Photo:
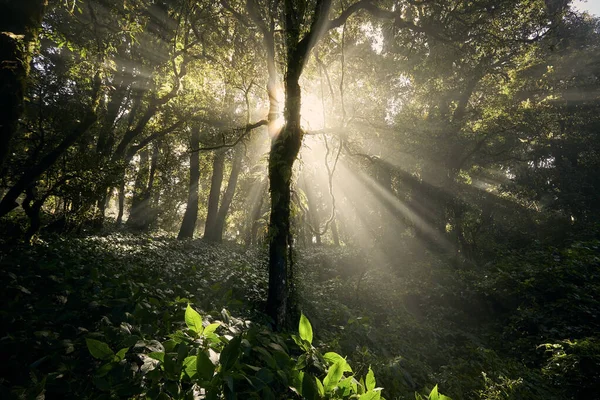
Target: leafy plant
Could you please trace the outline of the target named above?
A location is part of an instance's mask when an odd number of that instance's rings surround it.
[[[112,397],[144,397],[166,399],[188,399],[201,392],[206,399],[229,398],[272,399],[296,395],[308,400],[319,399],[347,399],[374,400],[383,399],[380,388],[376,387],[375,375],[370,368],[366,376],[359,379],[353,375],[352,369],[346,359],[334,352],[322,354],[312,345],[313,335],[312,327],[307,317],[301,314],[298,335],[292,335],[292,343],[282,334],[276,334],[262,327],[244,324],[245,330],[239,332],[236,326],[226,322],[210,322],[204,319],[188,304],[185,311],[185,328],[175,331],[164,342],[150,341],[140,341],[131,348],[125,347],[115,353],[107,343],[91,338],[86,339],[89,352],[93,357],[102,362],[94,375],[94,382],[97,388]],[[222,311],[225,320],[232,320],[227,311]]]

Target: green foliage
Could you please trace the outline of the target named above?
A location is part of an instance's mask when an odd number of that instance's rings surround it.
[[[50,237],[32,246],[2,247],[3,311],[0,316],[5,338],[0,345],[11,368],[3,374],[2,397],[28,396],[45,390],[46,397],[89,398],[90,394],[100,392],[124,398],[136,396],[153,386],[155,395],[179,397],[198,385],[210,386],[224,395],[232,384],[239,398],[272,397],[341,398],[380,397],[378,386],[385,387],[385,398],[411,398],[438,383],[451,399],[522,400],[562,400],[593,396],[598,374],[598,348],[595,327],[598,246],[595,241],[577,242],[565,248],[532,247],[527,251],[504,253],[497,262],[475,269],[448,267],[444,260],[431,257],[396,270],[362,260],[351,250],[319,248],[297,258],[300,305],[305,313],[293,335],[275,334],[266,327],[266,318],[258,311],[266,296],[267,275],[263,252],[229,245],[214,246],[197,241],[180,242],[168,238],[114,234],[105,237],[67,238]],[[230,309],[238,318],[227,313],[202,311]]]
[[[90,353],[93,357],[105,362],[94,373],[94,383],[97,389],[109,393],[111,398],[138,397],[185,399],[193,397],[194,393],[205,393],[206,398],[246,398],[250,399],[287,398],[295,393],[306,399],[382,399],[379,388],[375,388],[375,378],[371,368],[365,378],[358,380],[354,377],[346,360],[339,355],[331,352],[326,357],[311,345],[312,340],[305,339],[306,329],[310,330],[310,321],[302,314],[299,329],[303,347],[290,348],[285,336],[276,334],[262,327],[235,320],[224,311],[229,323],[219,322],[219,332],[198,329],[198,321],[202,327],[203,322],[198,313],[188,303],[185,314],[187,330],[178,330],[168,335],[168,339],[161,342],[153,340],[136,343],[128,359],[123,358],[129,349],[125,347],[115,355],[106,343],[93,339],[86,339]],[[134,372],[123,375],[123,363],[129,363],[127,370]],[[236,326],[241,326],[243,330],[232,337],[227,334],[237,331]]]
[[[439,386],[435,385],[429,394],[425,397],[417,393],[415,396],[417,400],[450,400],[452,399],[438,392],[438,387]]]

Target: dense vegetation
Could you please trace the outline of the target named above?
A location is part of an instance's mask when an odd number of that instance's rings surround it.
[[[600,390],[600,57],[600,19],[573,9],[570,0],[219,0],[26,0],[0,2],[0,274],[4,288],[0,295],[0,398],[299,399],[542,399],[571,400],[599,397]]]

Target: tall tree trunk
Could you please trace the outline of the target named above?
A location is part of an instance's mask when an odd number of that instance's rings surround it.
[[[219,206],[219,202],[224,170],[225,152],[223,151],[215,151],[213,159],[213,168],[211,182],[211,186],[209,194],[207,210],[207,216],[205,224],[204,239],[212,242],[216,241],[216,236],[215,231]]]
[[[218,242],[222,242],[222,240],[226,218],[236,191],[239,174],[241,170],[243,153],[242,149],[238,147],[234,151],[233,159],[230,176],[229,178],[227,187],[222,199],[217,216],[214,229],[214,241]]]
[[[113,187],[108,189],[109,190],[104,190],[103,194],[98,198],[96,206],[97,209],[94,217],[93,224],[94,228],[99,230],[103,228],[104,224],[106,209],[111,197]]]
[[[127,221],[127,225],[132,228],[140,230],[144,230],[145,226],[145,221],[148,210],[147,207],[147,190],[150,173],[150,159],[148,150],[145,148],[139,152],[140,157],[139,167],[134,184],[134,188],[132,200],[129,217]]]
[[[197,150],[190,153],[190,169],[187,204],[182,223],[178,236],[178,239],[193,238],[197,220],[199,203],[199,194],[198,196],[200,173],[199,154]],[[198,149],[200,146],[200,132],[198,128],[194,128],[191,134],[190,149]]]
[[[332,236],[333,240],[335,246],[340,246],[340,242],[338,230],[337,226],[336,219],[334,218],[331,223]]]
[[[291,182],[293,164],[300,150],[303,134],[300,124],[301,92],[299,82],[304,60],[292,57],[288,58],[288,68],[285,79],[286,96],[284,113],[286,124],[278,135],[273,138],[269,158],[269,174],[271,201],[271,210],[269,226],[269,286],[267,302],[267,313],[274,320],[276,328],[281,329],[285,326],[289,292],[289,259],[291,249],[290,226]]]
[[[18,127],[18,122],[23,110],[23,104],[32,56],[38,41],[39,32],[44,11],[46,4],[46,0],[11,0],[2,2],[3,11],[0,17],[0,175],[9,152],[10,143]]]
[[[124,212],[125,204],[125,189],[126,191],[125,179],[126,177],[124,172],[123,177],[123,179],[120,184],[118,198],[118,213],[116,221],[117,226],[118,225],[122,225],[123,221]]]

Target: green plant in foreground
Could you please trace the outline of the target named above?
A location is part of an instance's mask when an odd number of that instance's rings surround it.
[[[90,338],[86,340],[89,352],[95,358],[104,362],[94,373],[94,385],[103,392],[102,398],[191,399],[203,396],[207,399],[258,399],[301,398],[310,400],[317,399],[348,399],[371,400],[383,399],[380,388],[376,387],[375,375],[370,368],[365,377],[357,379],[345,358],[334,352],[322,354],[312,345],[313,333],[311,324],[305,316],[301,316],[297,335],[291,335],[292,341],[263,327],[245,325],[243,332],[239,328],[240,323],[223,311],[226,322],[207,323],[188,303],[185,313],[186,328],[173,332],[164,342],[141,340],[132,347],[124,347],[115,353],[106,343]]]
[[[438,387],[436,384],[428,396],[425,397],[417,393],[415,393],[416,400],[451,400],[451,398],[442,394],[441,395],[438,391]]]

